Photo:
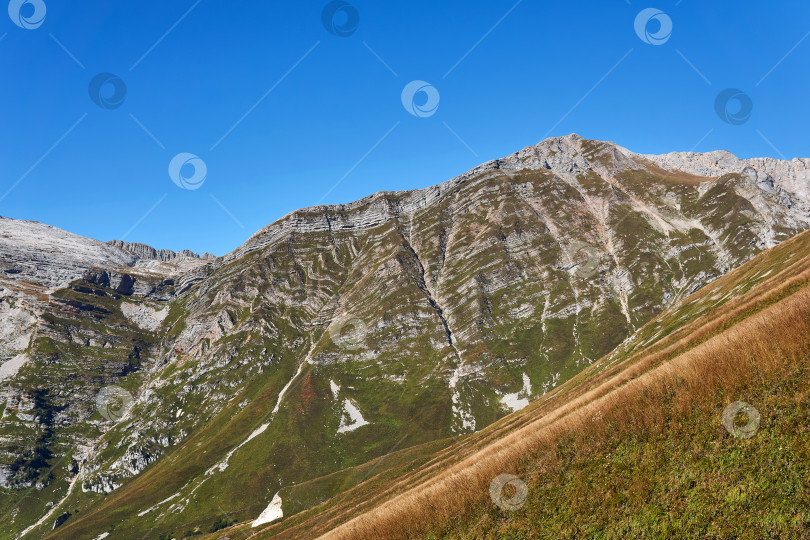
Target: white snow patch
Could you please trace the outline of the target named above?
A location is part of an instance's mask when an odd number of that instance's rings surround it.
[[[108,532],[104,532],[102,533],[93,540],[102,540],[108,537],[110,533]]]
[[[282,504],[282,500],[278,492],[277,492],[269,505],[259,516],[250,527],[255,527],[283,518]]]
[[[330,387],[333,395],[336,400],[338,398],[338,394],[340,390],[340,386],[338,386],[335,382],[335,381],[330,379]]]
[[[353,431],[360,427],[361,427],[370,423],[364,419],[360,411],[352,400],[348,399],[345,399],[343,405],[346,414],[342,416],[340,426],[337,432],[342,433]],[[349,423],[346,422],[346,415],[347,413],[350,419]]]
[[[262,433],[269,427],[269,423],[265,423],[252,432],[248,438],[238,447],[236,448],[239,448],[254,438]]]
[[[514,412],[528,406],[532,391],[531,382],[527,374],[523,373],[522,377],[523,379],[523,388],[518,392],[506,394],[501,397],[500,401]]]
[[[158,507],[171,500],[179,496],[181,494],[178,492],[161,501],[153,506],[137,514],[139,518],[154,510]]]

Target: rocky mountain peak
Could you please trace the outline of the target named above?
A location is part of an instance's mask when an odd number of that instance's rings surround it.
[[[454,178],[427,188],[397,192],[382,191],[347,204],[324,205],[296,210],[258,231],[242,246],[225,257],[231,260],[277,241],[291,232],[308,233],[318,231],[363,230],[375,227],[389,220],[411,216],[433,205],[448,193],[457,190],[464,183],[486,181],[494,175],[513,175],[522,171],[548,171],[579,191],[579,175],[594,172],[609,184],[614,185],[616,174],[642,170],[657,175],[667,172],[691,176],[691,180],[707,184],[727,174],[739,174],[766,192],[777,193],[782,206],[798,209],[810,217],[810,159],[796,159],[789,161],[766,158],[741,159],[724,150],[705,153],[687,152],[673,152],[661,155],[639,154],[612,142],[586,139],[575,133],[564,136],[548,138],[505,157],[486,162]]]
[[[137,242],[127,242],[120,240],[111,240],[106,243],[115,247],[132,254],[143,260],[154,260],[164,262],[171,262],[180,259],[212,259],[216,258],[213,254],[206,252],[201,256],[198,254],[187,249],[177,252],[167,249],[156,249],[148,245]]]
[[[4,430],[0,443],[0,486],[12,494],[7,510],[24,498],[37,506],[12,524],[16,535],[51,510],[77,509],[55,534],[64,538],[99,538],[112,523],[131,536],[172,533],[200,525],[199,516],[225,512],[251,519],[279,506],[292,515],[344,489],[311,483],[366,463],[394,447],[407,448],[480,429],[555,388],[623,343],[633,343],[646,324],[674,303],[764,250],[810,228],[808,160],[740,159],[727,152],[643,155],[609,142],[592,141],[574,134],[549,139],[425,189],[376,193],[352,203],[299,209],[257,232],[241,247],[221,259],[120,241],[99,242],[36,223],[0,219],[0,378],[6,390],[0,397]],[[111,389],[133,405],[120,413],[98,403]],[[32,443],[50,455],[58,466],[26,451]],[[236,502],[230,497],[234,487],[249,495]]]

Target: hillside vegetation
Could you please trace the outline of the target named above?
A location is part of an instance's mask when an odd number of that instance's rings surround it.
[[[625,346],[598,362],[550,395],[441,451],[426,464],[369,492],[361,485],[332,504],[297,516],[295,527],[282,521],[251,537],[303,538],[325,534],[327,538],[489,538],[675,536],[698,537],[800,537],[810,535],[810,429],[810,288],[810,236],[806,232],[766,252],[680,302],[642,328]],[[506,472],[526,483],[525,500],[509,485],[499,495],[516,509],[498,509],[490,494],[492,480]],[[747,402],[758,412],[736,414],[732,431],[723,426],[723,413],[735,402]],[[245,525],[224,532],[230,539],[250,536]],[[758,413],[758,428],[746,434],[745,425],[753,428]]]
[[[255,534],[298,538],[327,533],[363,536],[365,526],[394,535],[496,534],[475,517],[490,514],[489,486],[495,476],[510,473],[532,482],[531,464],[575,459],[565,454],[539,459],[578,430],[591,437],[624,425],[618,403],[630,403],[625,378],[647,374],[762,310],[797,291],[773,292],[789,280],[784,273],[804,259],[803,240],[782,243],[810,227],[810,193],[805,188],[810,161],[741,160],[726,152],[640,155],[613,144],[571,136],[552,138],[425,189],[378,193],[345,205],[318,206],[295,211],[260,230],[232,253],[213,259],[167,254],[143,245],[99,242],[29,222],[0,220],[0,319],[11,331],[0,331],[0,492],[1,538],[178,538],[188,534],[243,538]],[[531,488],[521,509],[504,515],[511,520],[528,511],[539,489]],[[719,278],[777,244],[745,272]],[[121,398],[121,408],[106,406],[106,391]],[[758,296],[740,313],[724,310]],[[570,448],[599,448],[596,441]]]

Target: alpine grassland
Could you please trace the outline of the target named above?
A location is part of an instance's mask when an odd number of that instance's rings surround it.
[[[629,341],[562,386],[523,409],[436,453],[430,461],[369,491],[362,484],[323,506],[301,513],[293,526],[283,522],[269,526],[253,537],[400,538],[501,538],[654,537],[749,538],[810,536],[810,428],[810,245],[810,235],[804,233],[766,252],[686,298],[640,329]],[[492,480],[504,473],[516,476],[527,488],[522,495],[509,485],[493,494]],[[248,528],[236,526],[228,538],[247,538]],[[734,406],[741,402],[750,405],[734,416]]]

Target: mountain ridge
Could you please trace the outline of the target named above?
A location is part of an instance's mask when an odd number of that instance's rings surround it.
[[[716,150],[708,152],[671,152],[664,154],[639,154],[610,141],[590,141],[574,133],[565,136],[548,138],[505,157],[487,161],[457,176],[428,187],[393,191],[381,190],[348,203],[306,206],[289,212],[258,230],[242,244],[220,257],[230,260],[268,244],[258,242],[258,237],[266,234],[300,214],[351,212],[387,197],[408,195],[413,200],[403,205],[403,209],[393,213],[388,219],[422,210],[446,193],[483,172],[498,171],[515,171],[517,165],[560,172],[588,171],[599,165],[599,160],[587,159],[582,151],[593,151],[593,147],[586,149],[582,143],[594,143],[603,145],[602,151],[610,149],[613,157],[648,160],[666,171],[680,171],[706,178],[719,177],[730,172],[744,173],[748,169],[752,170],[751,180],[765,191],[784,195],[787,205],[798,205],[810,217],[810,158],[796,158],[785,160],[767,157],[739,158],[727,150]],[[219,257],[207,252],[200,255],[189,250],[174,251],[169,249],[157,249],[143,243],[109,239],[106,243],[146,260],[172,261],[181,258],[214,259]],[[299,228],[291,229],[297,232],[307,232],[315,230],[330,230],[332,222],[326,218],[324,228],[309,227],[303,222]],[[39,222],[14,219],[20,223],[38,224],[53,229],[59,229]],[[359,224],[372,227],[378,225],[379,221],[372,220]],[[552,158],[560,152],[563,160]],[[343,227],[354,228],[350,222]],[[781,179],[777,182],[774,175]]]
[[[219,508],[253,520],[274,503],[288,516],[309,508],[354,485],[351,470],[399,450],[408,451],[477,431],[547,393],[611,351],[673,303],[772,246],[810,227],[806,206],[806,161],[749,163],[726,154],[645,157],[615,145],[571,136],[550,139],[423,190],[376,193],[353,203],[300,209],[263,228],[230,254],[214,259],[137,260],[134,254],[94,240],[85,245],[111,257],[82,261],[31,241],[22,249],[0,232],[0,262],[36,257],[69,270],[44,287],[33,266],[0,276],[0,318],[25,322],[0,336],[0,373],[7,390],[0,403],[0,509],[18,508],[10,528],[20,531],[43,517],[46,499],[59,508],[82,510],[52,534],[99,536],[110,525],[135,536],[148,533],[139,514],[155,511],[161,533],[189,526],[208,527]],[[96,402],[109,387],[120,387],[132,397],[132,411],[123,418],[102,416]],[[18,489],[38,489],[39,499],[16,500]],[[5,220],[0,223],[10,230],[23,225]]]
[[[144,260],[155,260],[163,262],[168,262],[183,258],[200,259],[212,259],[217,257],[213,254],[205,252],[201,255],[186,249],[177,252],[167,249],[156,249],[148,245],[137,242],[127,242],[120,240],[109,240],[108,244],[133,254]]]
[[[556,173],[594,170],[594,166],[602,165],[599,160],[587,159],[581,152],[596,150],[592,147],[586,148],[582,144],[590,142],[574,133],[566,136],[549,138],[502,158],[490,160],[446,181],[423,188],[394,191],[379,191],[349,203],[311,206],[292,211],[257,231],[241,246],[224,256],[225,260],[235,258],[254,248],[258,249],[268,243],[259,240],[260,236],[265,235],[301,214],[327,214],[331,212],[349,212],[373,204],[386,197],[410,196],[403,209],[388,217],[392,219],[401,213],[413,213],[423,209],[449,191],[484,172],[497,171],[515,171],[517,167],[550,170]],[[613,157],[626,158],[629,162],[639,165],[633,159],[646,159],[668,171],[678,170],[702,177],[719,177],[730,172],[744,172],[749,168],[754,172],[753,181],[765,187],[767,191],[785,192],[789,203],[800,203],[803,211],[810,215],[810,158],[796,158],[790,161],[771,158],[756,158],[742,159],[725,150],[718,150],[705,153],[687,152],[672,152],[660,155],[635,153],[614,143],[605,141],[589,141],[603,146],[602,150],[609,149]],[[328,217],[320,229],[311,228],[304,224],[299,228],[293,228],[297,232],[332,229]],[[378,225],[380,221],[372,219],[364,224],[370,226]],[[787,180],[776,184],[772,174]],[[350,229],[354,224],[345,224]],[[560,158],[555,159],[556,154],[560,154]]]

